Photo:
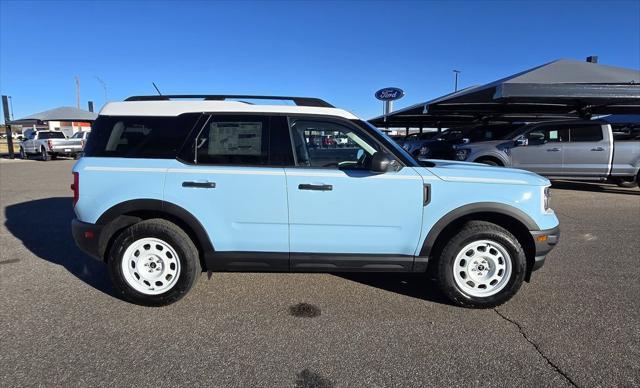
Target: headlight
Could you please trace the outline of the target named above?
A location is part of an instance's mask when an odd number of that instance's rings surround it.
[[[470,149],[460,149],[456,150],[456,159],[460,161],[462,161],[466,160],[469,154]]]
[[[543,202],[543,208],[546,213],[550,208],[550,188],[551,187],[547,186],[543,188],[543,196],[542,194]]]

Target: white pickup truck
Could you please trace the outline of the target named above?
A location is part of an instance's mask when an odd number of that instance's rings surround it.
[[[29,154],[35,154],[40,155],[42,160],[49,160],[58,156],[72,156],[75,158],[80,155],[83,150],[83,139],[67,139],[63,132],[57,131],[43,130],[45,131],[34,131],[26,133],[26,137],[20,144],[20,157],[27,160]]]

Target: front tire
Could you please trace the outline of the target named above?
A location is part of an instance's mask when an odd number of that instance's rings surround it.
[[[136,304],[147,306],[162,306],[171,304],[181,299],[192,288],[201,272],[198,251],[189,236],[180,228],[171,222],[161,219],[152,219],[137,223],[121,232],[116,238],[109,253],[108,266],[111,279],[118,293],[124,298]]]
[[[640,183],[640,181],[633,179],[635,178],[627,179],[623,178],[619,178],[615,180],[615,183],[620,187],[627,188],[631,188],[638,187]]]
[[[470,221],[454,236],[449,241],[442,250],[438,263],[438,280],[443,293],[455,304],[463,307],[478,308],[491,308],[506,302],[518,291],[524,279],[526,268],[526,256],[520,243],[513,235],[500,226],[485,221]]]

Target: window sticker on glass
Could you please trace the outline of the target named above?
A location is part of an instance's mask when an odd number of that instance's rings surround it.
[[[549,133],[549,140],[558,140],[558,130],[551,130]]]
[[[218,122],[211,124],[209,132],[208,151],[208,155],[261,155],[262,151],[262,122]]]

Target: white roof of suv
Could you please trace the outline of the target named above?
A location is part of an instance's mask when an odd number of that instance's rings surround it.
[[[115,116],[175,116],[185,113],[205,112],[254,113],[310,114],[336,116],[348,119],[358,119],[354,114],[341,109],[335,108],[322,100],[308,99],[314,101],[310,102],[302,98],[296,101],[297,98],[277,98],[255,97],[261,99],[292,100],[299,105],[270,105],[255,104],[239,101],[229,101],[222,99],[186,100],[174,100],[170,98],[191,98],[178,96],[166,96],[166,99],[159,99],[165,96],[153,96],[151,97],[132,97],[123,102],[114,102],[106,104],[100,111],[100,115]],[[310,105],[301,105],[301,103],[308,102]]]

